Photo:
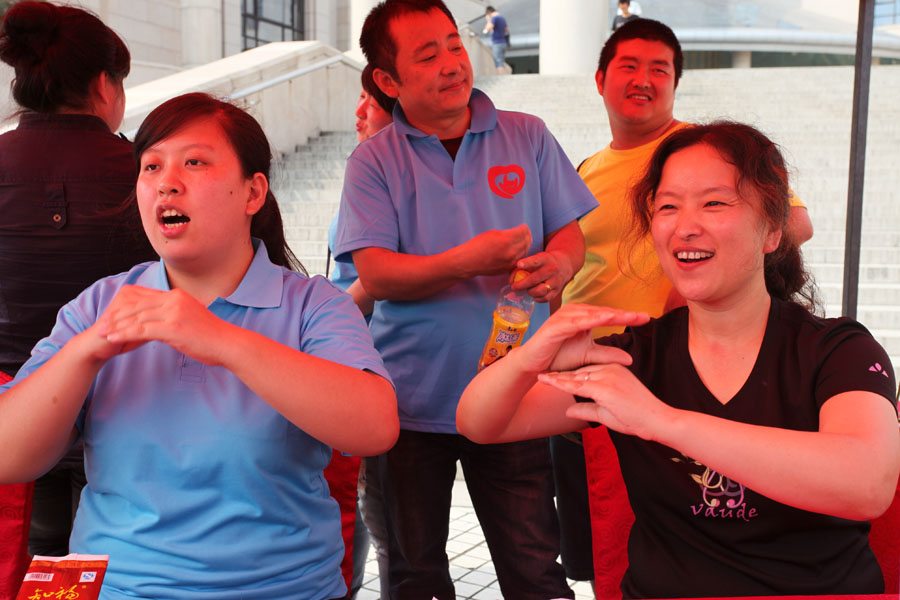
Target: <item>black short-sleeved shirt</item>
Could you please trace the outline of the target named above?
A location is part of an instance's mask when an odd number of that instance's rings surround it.
[[[882,593],[882,575],[867,540],[869,524],[796,509],[771,500],[664,445],[611,432],[636,520],[627,545],[630,565],[621,585],[625,598],[643,598],[844,593],[849,594]],[[825,319],[815,317],[799,305],[774,300],[757,362],[743,388],[724,406],[705,388],[689,357],[687,308],[679,309],[632,331],[602,339],[604,343],[621,347],[633,355],[632,371],[654,394],[667,404],[740,422],[798,430],[818,431],[820,406],[835,394],[855,390],[873,391],[893,403],[896,386],[888,356],[862,325],[847,318]]]
[[[94,281],[108,275],[124,271],[138,263],[156,258],[141,229],[135,206],[122,207],[134,187],[136,171],[132,154],[132,144],[112,134],[102,120],[92,115],[27,113],[22,115],[17,128],[0,136],[0,370],[13,375],[29,356],[34,343],[50,333],[58,309]]]

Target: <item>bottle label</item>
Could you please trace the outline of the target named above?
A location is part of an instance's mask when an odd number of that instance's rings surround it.
[[[529,315],[520,309],[505,307],[495,311],[492,330],[483,351],[479,364],[480,370],[505,355],[513,348],[519,346],[529,325]]]
[[[497,336],[495,342],[499,344],[518,344],[521,337],[521,333],[517,331],[509,331],[501,329],[497,332]]]

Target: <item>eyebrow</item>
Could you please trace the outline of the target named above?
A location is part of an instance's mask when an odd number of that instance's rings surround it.
[[[205,143],[199,142],[194,142],[180,148],[178,149],[182,151],[196,150],[194,149],[211,150],[209,151],[215,150],[213,146]],[[145,151],[144,154],[152,152],[159,152],[158,148],[159,144],[167,141],[164,139],[159,141],[156,145],[152,146]]]
[[[718,194],[722,193],[730,195],[739,196],[736,189],[733,187],[725,185],[721,185],[717,186],[713,186],[702,190],[699,195],[702,196],[706,196],[712,194]],[[664,191],[657,191],[653,198],[664,197],[682,197],[683,194],[673,191],[662,190]]]
[[[437,48],[437,42],[432,41],[426,42],[422,44],[414,49],[413,54],[418,54],[426,50],[430,49]]]
[[[671,61],[660,59],[655,59],[650,61],[652,65],[660,65],[668,67],[673,67],[673,63]],[[623,56],[616,57],[616,60],[629,62],[639,62],[639,58],[635,56],[625,55]]]
[[[416,55],[426,50],[435,49],[438,47],[438,43],[434,41],[428,41],[413,49],[413,54]],[[449,40],[461,39],[458,32],[453,32],[448,35],[446,39]]]

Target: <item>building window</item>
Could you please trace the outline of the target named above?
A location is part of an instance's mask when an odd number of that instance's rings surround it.
[[[284,41],[294,41],[304,39],[304,0],[242,0],[242,20],[243,46],[244,50],[256,47],[269,42]]]
[[[875,27],[890,25],[900,23],[900,0],[876,0],[874,10],[874,23]]]

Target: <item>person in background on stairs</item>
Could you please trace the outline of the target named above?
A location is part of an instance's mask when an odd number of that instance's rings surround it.
[[[401,435],[395,448],[377,457],[389,531],[390,598],[456,600],[446,550],[452,489],[458,460],[491,553],[503,597],[518,600],[573,598],[557,559],[560,547],[547,440],[487,446],[470,443],[456,432],[455,408],[464,386],[475,375],[500,291],[516,268],[529,273],[513,287],[527,291],[538,301],[530,320],[532,330],[549,315],[548,303],[584,261],[584,245],[575,220],[596,204],[555,139],[541,120],[526,114],[497,110],[486,94],[473,88],[473,71],[452,15],[441,0],[386,0],[372,9],[363,26],[360,42],[379,88],[397,101],[393,124],[357,147],[347,161],[335,253],[337,261],[353,261],[366,292],[377,299],[370,326],[377,346],[397,387],[401,418]]]
[[[1,482],[26,481],[48,470],[75,440],[84,438],[87,478],[70,543],[71,552],[111,556],[100,599],[247,600],[344,598],[347,590],[339,567],[345,551],[340,536],[340,513],[322,474],[335,448],[354,455],[377,454],[392,446],[398,434],[396,395],[364,321],[350,298],[322,277],[307,277],[286,243],[278,204],[268,185],[272,150],[259,123],[239,107],[198,92],[173,98],[151,111],[138,130],[133,148],[138,172],[135,197],[145,232],[161,259],[97,281],[60,310],[51,334],[39,342],[13,381],[0,387]]]
[[[613,138],[607,146],[581,163],[578,172],[596,199],[597,207],[578,221],[587,245],[584,265],[561,295],[562,303],[579,303],[644,312],[655,318],[683,302],[659,266],[659,261],[650,239],[626,249],[622,244],[629,232],[627,192],[631,181],[643,172],[653,152],[667,136],[688,126],[674,117],[675,92],[682,74],[683,56],[679,41],[667,25],[651,19],[637,19],[623,25],[612,34],[602,49],[595,77],[597,89],[603,100]],[[562,543],[561,556],[570,579],[592,581],[594,573],[584,450],[580,434],[551,437]],[[812,237],[812,227],[805,207],[793,195],[788,231],[799,244]],[[621,332],[622,326],[611,325],[594,329],[595,337]]]
[[[138,263],[157,258],[142,230],[136,205],[128,203],[136,171],[130,142],[114,134],[122,122],[125,106],[124,80],[130,69],[130,52],[117,34],[94,15],[78,8],[24,0],[11,6],[5,14],[0,35],[0,58],[16,70],[11,95],[20,108],[18,127],[0,136],[0,359],[0,382],[12,377],[27,360],[33,346],[51,331],[58,309],[97,279],[126,270]],[[32,483],[0,487],[0,580],[0,600],[14,597],[31,554],[62,556],[68,554],[69,536],[85,478],[82,446],[78,443],[66,452],[61,461],[35,482],[31,504]]]
[[[636,0],[631,0],[629,4],[629,14],[635,15],[639,17],[643,16],[643,12],[640,3]],[[623,12],[620,4],[618,5],[616,14],[619,16],[623,16]]]
[[[883,575],[868,540],[869,521],[883,515],[894,499],[900,468],[900,443],[892,367],[885,351],[862,325],[850,318],[821,318],[811,313],[817,302],[796,241],[786,230],[790,211],[787,167],[776,145],[755,128],[732,121],[680,128],[662,141],[628,195],[633,207],[629,246],[651,236],[662,269],[687,304],[651,321],[646,313],[581,304],[564,304],[528,342],[482,372],[466,387],[456,415],[460,432],[479,443],[499,443],[605,425],[614,444],[634,518],[626,546],[628,567],[620,586],[623,598],[676,598],[884,593]],[[595,325],[626,325],[626,332],[596,339]]]
[[[353,549],[345,554],[342,569],[348,585],[350,600],[354,600],[362,585],[370,535],[377,554],[382,598],[388,598],[387,535],[378,475],[373,460],[345,455],[334,449],[332,460],[325,472],[332,494],[340,504],[342,515],[342,532],[346,548]],[[361,143],[375,134],[393,121],[392,112],[397,100],[384,94],[375,84],[372,78],[373,67],[367,64],[361,74],[362,89],[355,110],[357,139]],[[352,262],[335,262],[331,277],[333,282],[349,293],[368,322],[375,302],[358,281],[358,277]],[[329,255],[332,255],[339,219],[337,213],[329,227],[328,236]]]
[[[630,13],[629,8],[630,8],[631,0],[618,0],[618,5],[617,14],[614,18],[612,25],[612,30],[615,31],[623,25],[633,20],[640,18],[639,15]]]
[[[487,6],[485,15],[486,23],[482,33],[491,35],[492,56],[494,61],[495,67],[498,75],[503,75],[505,72],[505,58],[506,52],[509,46],[509,31],[508,24],[504,16],[492,6]]]

